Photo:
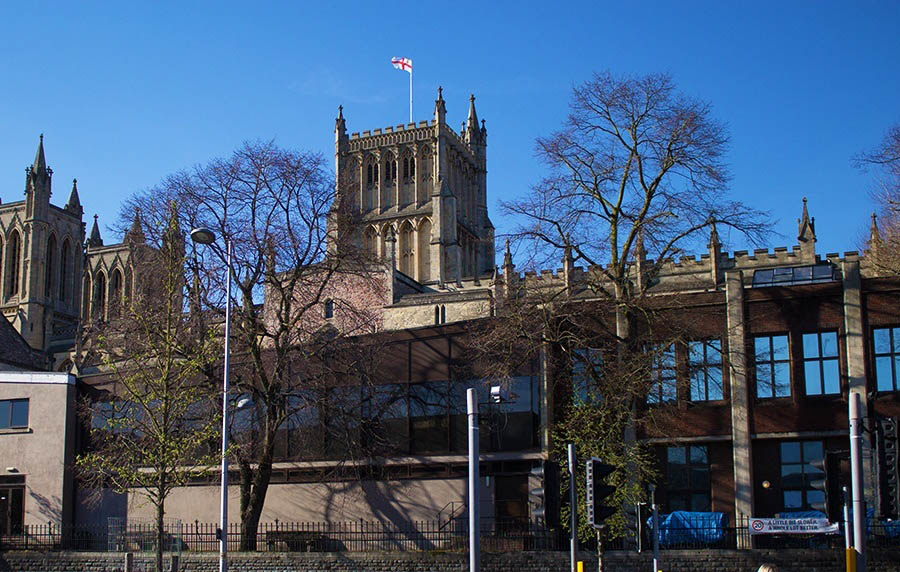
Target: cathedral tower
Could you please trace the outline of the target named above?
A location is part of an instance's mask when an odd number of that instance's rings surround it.
[[[389,231],[396,236],[396,269],[423,284],[443,285],[490,274],[494,267],[494,228],[488,217],[486,194],[486,128],[478,123],[474,96],[470,97],[468,117],[458,134],[446,123],[446,106],[439,87],[432,120],[348,135],[341,107],[335,126],[335,155],[340,197],[348,202],[360,221],[358,227],[344,231],[353,232],[358,243],[373,255],[385,259]]]

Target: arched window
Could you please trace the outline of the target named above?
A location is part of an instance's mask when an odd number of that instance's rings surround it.
[[[377,257],[378,254],[377,249],[377,233],[374,228],[370,226],[364,231],[363,240],[363,244],[364,252],[373,259]]]
[[[90,276],[86,272],[84,279],[82,294],[83,299],[82,302],[82,316],[86,319],[91,316],[91,303],[92,281]]]
[[[66,286],[71,270],[70,271],[71,259],[71,248],[69,239],[67,237],[63,243],[60,260],[58,281],[59,287],[59,300],[66,303],[68,294]]]
[[[14,296],[19,294],[21,247],[20,235],[15,229],[10,235],[7,245],[6,268],[6,296]]]
[[[418,263],[419,269],[417,279],[421,282],[427,281],[431,278],[430,259],[432,225],[429,219],[425,218],[420,224],[418,232]]]
[[[396,180],[397,172],[397,163],[391,153],[386,153],[384,161],[384,182],[392,182]]]
[[[422,204],[427,201],[433,190],[430,165],[432,160],[430,147],[424,146],[420,151],[418,159],[419,169],[418,167],[417,204]]]
[[[400,254],[399,267],[400,271],[409,276],[412,276],[414,271],[414,249],[415,243],[413,229],[409,221],[405,221],[400,229],[400,235],[399,246]]]
[[[48,240],[46,256],[45,287],[45,296],[51,298],[54,291],[54,281],[58,272],[57,263],[57,243],[55,235],[51,234]]]
[[[414,191],[415,185],[414,181],[415,167],[415,160],[413,155],[408,150],[404,152],[402,160],[402,177],[400,185],[399,204],[402,207],[411,204],[414,200]]]
[[[96,280],[96,284],[94,290],[94,297],[92,304],[93,316],[97,319],[103,320],[106,315],[107,289],[107,282],[105,274],[102,271],[97,273]]]
[[[117,268],[113,271],[110,291],[111,295],[110,315],[111,317],[119,315],[122,304],[123,284],[123,276],[121,270]]]

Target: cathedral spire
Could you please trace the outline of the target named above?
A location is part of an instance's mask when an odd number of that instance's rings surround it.
[[[807,205],[807,198],[804,196],[801,217],[798,221],[798,239],[802,256],[808,261],[815,262],[815,244],[816,240],[815,229],[815,219],[809,216]]]
[[[435,100],[435,104],[434,119],[436,123],[446,123],[446,109],[445,102],[442,95],[442,87],[439,86],[438,89],[437,99]]]
[[[43,139],[44,135],[40,133],[39,143],[35,158],[34,163],[32,167],[32,172],[39,174],[45,172],[47,168],[46,164],[45,155],[43,144]]]
[[[79,217],[83,215],[83,208],[81,204],[77,188],[77,179],[73,179],[73,185],[67,202],[65,206],[65,210],[71,212]]]
[[[467,131],[470,130],[474,132],[478,132],[479,123],[476,111],[475,104],[475,98],[474,94],[470,94],[468,115],[467,120]]]
[[[85,244],[90,247],[96,247],[103,246],[103,241],[100,234],[98,223],[98,216],[96,213],[94,216],[94,220],[90,234],[88,239]]]
[[[342,113],[343,107],[341,104],[338,108],[339,113],[336,119],[335,129],[335,133],[336,139],[340,139],[346,136],[346,125],[345,120]]]
[[[140,208],[135,208],[134,215],[131,226],[125,235],[124,242],[134,245],[135,244],[141,244],[145,243],[146,239],[144,232],[143,233],[140,217]]]
[[[871,219],[870,236],[868,241],[869,251],[876,251],[883,243],[877,223],[877,218],[874,212],[871,215]]]

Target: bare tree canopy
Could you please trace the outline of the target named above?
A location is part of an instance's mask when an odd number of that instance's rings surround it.
[[[678,92],[670,76],[659,74],[636,77],[618,77],[602,72],[574,89],[568,118],[559,132],[537,140],[537,155],[549,165],[550,172],[524,199],[503,204],[507,212],[526,219],[514,236],[528,239],[539,264],[558,257],[565,245],[570,245],[576,258],[590,265],[610,264],[607,279],[620,281],[641,237],[648,256],[658,259],[676,257],[687,247],[698,245],[697,232],[715,223],[739,229],[752,240],[760,236],[762,214],[725,197],[729,174],[724,158],[729,143],[725,126],[713,118],[710,105]]]
[[[330,232],[351,217],[338,201],[334,179],[320,154],[289,151],[268,143],[246,143],[231,155],[167,177],[156,187],[134,196],[123,210],[123,223],[138,211],[151,241],[167,202],[175,202],[182,229],[210,228],[219,240],[210,246],[187,243],[186,271],[192,314],[202,319],[200,327],[220,331],[226,305],[232,306],[233,389],[253,400],[252,430],[235,436],[235,460],[240,465],[242,548],[253,549],[270,479],[278,435],[293,417],[313,414],[333,392],[326,389],[361,377],[362,364],[372,363],[362,341],[358,355],[348,337],[377,330],[377,308],[342,299],[350,285],[367,292],[378,292],[383,271],[375,273],[351,242],[351,233]],[[323,308],[327,300],[336,308],[334,319],[325,320]],[[228,273],[233,284],[231,300],[224,300]],[[226,246],[230,242],[233,252],[230,268],[226,263]],[[342,359],[327,359],[339,351]],[[218,381],[210,370],[210,381]]]
[[[900,124],[890,128],[879,146],[872,150],[859,154],[853,158],[854,165],[865,171],[872,172],[875,176],[875,187],[873,195],[876,205],[878,219],[873,218],[872,232],[869,245],[871,258],[877,268],[890,272],[900,271]]]

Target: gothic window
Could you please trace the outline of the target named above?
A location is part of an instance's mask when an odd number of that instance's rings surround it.
[[[397,164],[392,154],[387,154],[384,163],[384,182],[392,182],[396,180],[397,170]]]
[[[52,297],[53,292],[54,281],[57,271],[57,243],[55,235],[51,234],[48,241],[46,256],[45,287],[45,296],[49,298]]]
[[[363,240],[363,246],[365,253],[373,259],[377,257],[377,234],[374,228],[370,226],[364,231]]]
[[[86,318],[90,316],[90,310],[92,286],[92,281],[90,276],[86,274],[84,278],[84,281],[82,293],[83,298],[82,303],[82,316]]]
[[[331,299],[326,299],[324,303],[324,319],[332,319],[334,316],[334,301]]]
[[[402,175],[404,181],[409,182],[414,178],[415,174],[415,158],[411,155],[408,154],[404,156],[402,163],[403,165]]]
[[[105,274],[102,272],[98,272],[96,278],[96,283],[94,291],[94,297],[92,303],[93,316],[98,319],[104,319],[106,314],[107,288],[107,282]]]
[[[121,271],[117,268],[113,273],[110,291],[111,293],[111,299],[110,316],[118,316],[122,303],[123,276]]]
[[[420,205],[425,202],[432,191],[432,183],[429,165],[431,160],[431,151],[429,147],[425,146],[421,150],[419,154],[419,159],[418,180],[419,180],[417,201]]]
[[[419,224],[418,235],[418,264],[419,266],[417,279],[421,282],[430,279],[430,247],[432,228],[430,220],[426,218]]]
[[[65,303],[68,293],[66,289],[66,285],[70,270],[69,269],[71,262],[71,248],[69,239],[67,237],[63,243],[59,267],[59,300]]]
[[[14,296],[19,294],[20,268],[21,249],[20,236],[18,232],[14,230],[10,235],[7,245],[6,270],[6,296]]]
[[[415,242],[413,228],[407,220],[401,227],[400,234],[400,271],[409,276],[412,276],[414,265],[414,248]]]

